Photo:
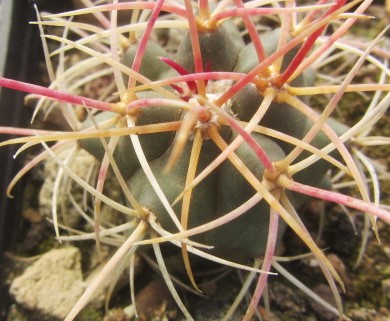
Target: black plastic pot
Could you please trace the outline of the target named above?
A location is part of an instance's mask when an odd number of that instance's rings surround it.
[[[0,75],[6,77],[24,81],[28,81],[32,73],[36,72],[36,67],[34,63],[41,54],[38,46],[39,42],[39,35],[34,31],[35,27],[29,25],[29,21],[33,19],[33,12],[31,4],[27,1],[2,0],[0,4]],[[22,158],[12,159],[18,146],[0,147],[0,272],[0,320],[6,320],[10,300],[6,278],[6,268],[1,264],[5,261],[3,255],[4,251],[11,250],[17,237],[16,225],[21,222],[21,215],[23,184],[18,184],[13,191],[14,198],[10,199],[6,195],[7,186],[17,171],[22,165]],[[23,101],[25,94],[5,88],[0,88],[0,126],[10,126],[19,127],[28,125],[29,112],[24,106]],[[0,135],[0,141],[10,139],[9,135]]]
[[[28,81],[31,75],[35,72],[37,67],[34,63],[41,54],[39,47],[39,34],[33,30],[37,28],[30,25],[29,21],[33,19],[33,11],[31,6],[28,1],[22,1],[2,1],[0,11],[1,38],[0,59],[0,73],[6,77],[24,81]],[[0,149],[0,171],[1,175],[0,184],[0,248],[1,252],[11,247],[14,241],[16,236],[13,232],[15,224],[20,218],[21,206],[21,198],[22,184],[18,184],[15,188],[14,193],[15,197],[11,199],[6,196],[5,192],[8,184],[18,169],[22,164],[22,158],[14,159],[12,158],[18,146],[12,146]],[[0,88],[0,126],[14,126],[16,127],[25,126],[28,122],[29,111],[24,107],[23,101],[25,94],[4,88]],[[10,136],[1,135],[0,140],[4,140],[10,138]]]
[[[41,11],[58,12],[70,8],[71,0],[54,1],[50,0],[0,0],[0,75],[4,77],[37,84],[44,76],[39,75],[41,70],[38,63],[43,61],[43,54],[40,36],[36,25],[31,25],[29,21],[36,21],[36,14],[34,8],[35,3]],[[19,146],[0,147],[0,299],[0,320],[7,320],[8,311],[13,302],[8,293],[7,273],[10,273],[9,267],[5,267],[5,252],[15,250],[18,241],[24,237],[20,235],[21,227],[25,222],[22,216],[22,209],[24,193],[24,185],[23,180],[16,185],[12,192],[13,198],[7,198],[6,193],[7,186],[24,162],[23,155],[19,156],[16,159],[12,158]],[[25,93],[4,88],[0,88],[0,126],[28,127],[33,110],[24,104]],[[8,135],[0,135],[0,142],[12,137]]]
[[[36,25],[31,25],[29,21],[36,21],[35,3],[41,11],[58,12],[70,8],[71,0],[54,1],[50,0],[0,0],[0,75],[8,78],[35,83],[43,78],[38,75],[40,71],[38,62],[43,60],[43,54],[40,36]],[[23,157],[12,158],[18,146],[5,147],[0,149],[0,253],[12,249],[17,237],[14,232],[15,226],[20,220],[23,184],[19,183],[13,190],[14,199],[8,198],[5,193],[7,187],[12,178],[21,167],[23,162]],[[24,105],[24,98],[27,94],[0,87],[0,126],[10,126],[19,127],[28,126],[32,110]],[[10,139],[10,135],[0,135],[0,141]]]

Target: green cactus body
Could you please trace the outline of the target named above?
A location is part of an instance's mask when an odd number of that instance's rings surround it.
[[[304,114],[287,104],[281,103],[272,103],[265,115],[259,124],[289,135],[298,139],[302,139],[313,126],[313,122],[308,119]],[[260,105],[263,98],[254,85],[246,85],[233,99],[232,110],[241,119],[249,121]],[[294,180],[301,183],[319,187],[319,183],[323,178],[332,165],[328,162],[324,160],[319,160],[312,165],[294,175]],[[319,149],[324,147],[331,142],[328,137],[321,131],[310,144]],[[341,135],[348,130],[348,127],[331,118],[326,122],[335,131],[337,135]],[[289,143],[283,141],[277,140],[278,144],[287,155],[295,146]],[[298,208],[308,198],[302,195],[297,195],[295,199],[299,200],[294,203]],[[296,161],[299,161],[311,155],[310,152],[302,152]],[[339,153],[335,151],[329,155],[340,159]]]
[[[150,166],[165,195],[170,203],[183,191],[191,153],[192,142],[188,142],[180,158],[172,170],[164,174],[164,170],[172,148],[168,149],[165,154],[150,163]],[[191,207],[189,215],[189,226],[192,227],[208,222],[214,215],[216,208],[216,198],[214,197],[217,186],[217,173],[215,172],[202,181],[192,192]],[[162,203],[150,184],[143,170],[139,169],[129,180],[129,186],[140,204],[153,212],[157,217],[159,222],[163,228],[171,232],[176,232],[177,230],[174,225]],[[198,165],[198,171],[203,169],[218,155],[219,150],[212,141],[204,141],[202,146],[200,159]],[[181,202],[179,202],[173,208],[178,217],[181,212]]]
[[[151,41],[149,41],[145,49],[140,68],[139,73],[151,80],[157,80],[161,74],[169,70],[169,66],[159,59],[159,57],[171,58],[170,54],[157,44]],[[124,53],[121,59],[121,63],[129,67],[131,67],[133,63],[136,52],[138,47],[138,43],[132,43],[127,49]],[[123,77],[126,84],[128,81],[128,77],[127,75]]]
[[[230,162],[226,160],[220,167],[194,188],[192,194],[188,228],[195,227],[220,217],[244,203],[255,191]],[[254,257],[258,257],[264,253],[268,233],[269,211],[269,206],[265,201],[261,202],[239,218],[214,230],[195,236],[194,240],[214,247],[212,253],[219,256],[237,261],[244,261]],[[190,141],[186,146],[181,158],[173,169],[165,175],[163,171],[170,153],[170,149],[161,157],[151,162],[150,166],[167,198],[171,203],[183,191],[192,145]],[[143,170],[139,169],[129,180],[129,186],[141,205],[152,211],[157,217],[162,227],[172,232],[177,231],[161,201],[148,182]],[[247,144],[243,143],[235,152],[254,175],[260,178],[264,175],[264,168],[260,164],[255,154]],[[263,147],[273,160],[280,160],[285,156],[280,147],[270,139],[262,135],[255,133],[252,135],[258,144]],[[198,171],[203,169],[219,154],[219,150],[212,141],[206,139],[203,143]],[[181,211],[181,203],[177,203],[173,208],[179,219]],[[280,224],[280,232],[284,231],[284,224]],[[231,140],[237,136],[235,134]]]
[[[306,169],[297,173],[294,177],[295,180],[301,183],[305,184],[314,185],[318,182],[323,178],[325,173],[330,169],[332,165],[328,162],[322,159],[320,159]],[[327,135],[321,131],[317,135],[310,144],[315,147],[319,149],[323,148],[331,142]],[[331,118],[327,119],[327,123],[335,132],[339,137],[344,133],[350,128]],[[336,150],[328,154],[332,157],[336,158],[338,160],[342,160],[341,156],[337,150]],[[304,152],[296,159],[299,161],[311,155],[309,152]],[[306,133],[313,127],[313,123],[309,121],[306,126],[305,133]]]
[[[260,125],[274,129],[299,139],[303,138],[306,129],[307,117],[299,111],[287,104],[283,103],[273,102],[263,118],[260,122]],[[249,84],[241,89],[232,99],[231,108],[233,112],[240,120],[249,121],[257,111],[263,99],[261,92],[253,84]],[[247,73],[259,64],[258,58],[253,43],[249,43],[241,52],[235,68],[236,71]],[[279,39],[280,29],[276,29],[262,34],[262,41],[265,53],[269,55],[273,53],[277,50],[277,39]],[[314,74],[313,70],[309,69],[291,82],[291,85],[298,86],[310,86],[314,85]],[[287,53],[284,58],[282,63],[281,70],[284,70],[297,53],[296,48]],[[278,142],[286,154],[292,150],[293,145],[283,142]],[[306,100],[304,96],[302,100]]]
[[[226,160],[192,190],[188,224],[187,228],[195,227],[220,217],[240,206],[256,193],[254,189],[230,161]],[[270,207],[265,201],[261,201],[237,219],[210,231],[190,238],[196,241],[213,246],[212,254],[236,261],[244,261],[264,254],[268,233]],[[246,46],[234,25],[229,22],[218,26],[215,30],[199,32],[199,40],[204,68],[211,62],[211,71],[230,71],[247,72],[259,63],[254,47],[250,44]],[[173,133],[161,133],[140,135],[140,141],[151,169],[167,199],[171,204],[184,189],[191,155],[192,143],[191,137],[187,142],[174,167],[166,174],[164,170],[173,149]],[[162,202],[150,184],[146,175],[140,165],[129,137],[124,137],[120,140],[114,156],[135,197],[141,206],[153,212],[163,228],[173,233],[178,231]],[[259,124],[299,139],[303,138],[313,124],[305,115],[286,103],[273,102]],[[262,92],[253,84],[249,84],[244,87],[230,100],[228,108],[222,107],[240,120],[249,122],[258,109],[263,99]],[[168,64],[161,61],[158,56],[168,57],[167,53],[154,43],[149,43],[142,61],[141,73],[151,79],[162,79],[176,73]],[[164,106],[148,106],[140,109],[136,119],[136,125],[153,124],[162,123],[181,119],[185,112],[178,109]],[[289,143],[269,138],[254,132],[250,134],[264,150],[272,162],[282,160],[294,147]],[[317,187],[330,167],[326,161],[320,161],[294,176],[295,180]],[[248,145],[244,142],[235,152],[240,159],[259,180],[263,179],[264,167]],[[191,41],[188,33],[184,38],[174,58],[176,62],[189,72],[194,72],[194,60]],[[213,141],[204,138],[196,172],[199,173],[219,155],[220,151]],[[266,56],[276,51],[280,29],[262,35]],[[100,160],[105,152],[97,139],[80,142],[81,146],[89,151]],[[309,71],[294,80],[293,85],[302,86],[313,84],[313,71]],[[137,46],[132,46],[127,51],[122,60],[126,65],[131,66]],[[321,148],[330,142],[323,133],[319,133],[312,144],[316,147]],[[218,130],[228,144],[238,135],[232,133],[230,128],[222,126],[228,130]],[[137,93],[138,98],[160,98],[160,93],[146,91]],[[285,56],[282,66],[282,71],[295,55],[297,50],[293,50]],[[294,196],[291,192],[290,196],[295,206],[300,206],[306,198]],[[181,200],[172,207],[180,222],[181,208]],[[278,242],[282,237],[285,226],[282,221],[279,225]],[[213,99],[219,95],[207,93],[207,99]],[[109,114],[103,113],[97,117],[113,117]],[[299,159],[307,157],[310,153],[303,153]],[[335,131],[344,132],[345,128]]]
[[[287,104],[273,102],[259,124],[263,126],[271,128],[299,139],[303,138],[305,132],[307,117],[299,111]],[[248,84],[233,97],[231,108],[234,113],[240,120],[249,121],[253,116],[259,107],[263,99],[262,95],[253,84]],[[286,154],[294,148],[291,144],[281,141],[279,143]]]
[[[234,71],[244,73],[248,73],[260,63],[256,50],[253,43],[248,43],[240,52],[239,57],[235,66]],[[262,33],[261,37],[264,53],[268,56],[276,52],[277,48],[277,43],[280,36],[280,29],[276,29],[271,31]],[[298,77],[291,82],[291,85],[298,86],[310,86],[314,84],[314,80],[315,76],[314,71],[309,67],[304,73],[303,71],[303,76]],[[281,68],[282,72],[288,65],[295,56],[298,51],[297,48],[292,48],[283,58]]]
[[[199,31],[199,42],[202,54],[203,68],[206,71],[210,62],[212,71],[229,71],[233,70],[238,58],[240,50],[243,46],[243,43],[237,30],[228,22],[217,27],[217,29],[210,31]],[[189,71],[194,73],[194,59],[192,51],[191,37],[187,34],[179,47],[175,57],[177,62]]]
[[[270,207],[266,201],[260,201],[257,205],[238,218],[210,232],[207,238],[209,244],[213,244],[215,253],[226,258],[236,260],[243,261],[255,257],[259,257],[264,254],[268,233]],[[218,203],[217,216],[219,217],[233,210],[242,204],[257,192],[254,189],[230,162],[226,161],[220,166],[218,178]],[[264,173],[264,168],[259,162],[257,157],[249,146],[244,143],[235,151],[236,155],[240,158],[251,172],[258,178],[262,178]],[[256,141],[267,153],[273,162],[283,159],[285,155],[280,147],[272,140],[260,134],[252,133],[252,136]],[[278,242],[281,239],[285,226],[282,222],[279,226]],[[231,140],[235,138],[234,134]]]
[[[259,64],[259,60],[253,43],[248,43],[240,52],[239,57],[235,66],[234,70],[239,72],[246,73],[250,72],[251,70]],[[266,32],[261,35],[261,39],[264,51],[267,56],[275,52],[277,48],[277,42],[279,38],[280,33],[280,29],[275,29],[274,31]],[[286,63],[288,59],[284,59],[284,63]]]
[[[136,117],[135,125],[138,126],[153,124],[176,121],[180,119],[182,111],[177,108],[166,106],[148,106],[140,109]],[[114,158],[124,178],[129,178],[140,165],[140,164],[129,136],[121,136],[114,153]],[[155,133],[140,135],[139,139],[147,160],[152,160],[162,155],[168,147],[174,135],[174,132],[164,132],[160,133]],[[94,156],[100,161],[103,157],[105,152],[100,139],[93,139],[79,140],[80,146]],[[120,127],[126,127],[125,118],[121,117],[109,112],[102,112],[95,117],[97,122],[111,119],[114,117],[118,117],[117,125]],[[137,93],[138,98],[154,98],[158,97],[157,93],[150,91],[146,91]],[[84,121],[84,129],[93,125],[90,120]]]

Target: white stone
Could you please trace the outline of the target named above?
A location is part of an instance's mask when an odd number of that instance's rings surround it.
[[[57,209],[59,222],[69,227],[75,227],[79,225],[81,220],[81,215],[73,205],[69,197],[69,191],[71,191],[75,201],[80,205],[83,204],[85,190],[78,184],[69,179],[63,178],[60,184],[58,194],[58,200]],[[41,188],[39,196],[39,212],[46,217],[52,218],[53,198],[53,187],[59,172],[58,164],[53,160],[51,159],[45,162],[44,173],[44,182]],[[95,164],[95,158],[84,150],[79,150],[75,159],[69,166],[72,171],[79,177],[87,181],[90,174],[91,167]],[[69,150],[65,150],[59,157],[63,162],[65,157],[69,154]]]
[[[24,271],[24,273],[13,281],[10,288],[10,292],[14,297],[17,302],[29,309],[39,310],[45,314],[54,316],[58,318],[65,318],[72,307],[84,291],[84,284],[82,276],[81,263],[81,256],[79,250],[74,247],[67,247],[65,248],[52,250],[44,254],[40,258]]]

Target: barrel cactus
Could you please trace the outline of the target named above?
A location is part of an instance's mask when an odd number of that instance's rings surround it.
[[[48,89],[3,79],[1,85],[44,96],[39,103],[40,108],[50,108],[51,100],[62,101],[63,118],[73,130],[68,132],[33,131],[30,137],[8,141],[4,144],[22,142],[41,143],[46,150],[22,170],[22,174],[39,161],[51,156],[58,162],[60,175],[69,176],[93,195],[95,227],[94,240],[104,243],[105,228],[99,225],[99,213],[102,202],[128,215],[132,227],[120,232],[126,239],[95,281],[89,286],[66,320],[72,320],[85,305],[103,281],[136,251],[149,251],[152,246],[165,280],[175,300],[187,319],[192,318],[172,283],[160,251],[160,243],[169,242],[182,249],[177,252],[193,287],[200,291],[192,271],[199,263],[198,257],[261,274],[244,320],[250,320],[266,284],[275,254],[287,225],[301,238],[316,258],[336,298],[337,309],[323,302],[329,310],[342,315],[342,307],[336,284],[342,282],[335,269],[315,243],[296,213],[310,196],[335,202],[369,213],[375,228],[375,216],[390,222],[390,212],[370,201],[368,189],[351,154],[357,132],[383,112],[389,104],[388,96],[377,102],[357,125],[348,126],[330,117],[346,91],[390,91],[387,84],[355,85],[352,81],[359,67],[367,61],[372,61],[370,53],[380,38],[359,52],[360,56],[341,83],[327,86],[315,84],[320,69],[316,64],[329,48],[342,48],[339,41],[372,1],[337,1],[331,4],[297,5],[290,1],[273,7],[265,7],[257,1],[247,2],[171,1],[158,0],[149,2],[114,2],[56,15],[48,15],[40,25],[54,25],[81,36],[78,40],[49,35],[44,37],[62,45],[52,53],[67,68],[59,72]],[[95,187],[77,178],[56,152],[72,147],[72,154],[82,149],[94,156],[99,166]],[[332,169],[343,171],[355,181],[362,199],[354,198],[328,190],[328,172]],[[113,85],[102,97],[87,98],[76,95],[86,83],[97,80],[107,76]],[[104,184],[108,176],[114,176],[125,201],[117,202],[104,195]],[[314,94],[333,94],[329,102],[318,112],[312,105]],[[87,14],[95,15],[102,27],[68,20],[67,17],[82,17]],[[68,66],[63,57],[73,49],[79,50],[83,56],[74,66]],[[271,14],[281,25],[271,28],[254,21]],[[128,15],[129,24],[117,25],[117,12]],[[86,112],[80,117],[71,106],[82,105]],[[251,261],[262,258],[262,269],[251,267]],[[323,36],[330,23],[335,29],[331,35]],[[385,73],[389,71],[381,62],[377,67]],[[48,141],[58,141],[53,147],[46,146]],[[110,12],[110,20],[105,16],[103,12]]]

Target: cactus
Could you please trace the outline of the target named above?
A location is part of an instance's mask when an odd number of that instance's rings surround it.
[[[192,272],[195,259],[189,253],[220,263],[256,272],[261,270],[247,266],[253,259],[264,258],[257,287],[244,319],[250,319],[264,289],[274,256],[287,225],[297,233],[316,258],[336,298],[337,308],[325,304],[326,308],[343,316],[342,307],[336,284],[342,282],[334,268],[312,239],[296,213],[309,196],[342,204],[369,213],[375,229],[375,216],[390,223],[390,213],[370,201],[364,180],[351,155],[356,145],[352,146],[357,130],[375,122],[388,106],[388,95],[370,109],[359,124],[349,127],[329,117],[346,91],[390,91],[387,84],[353,85],[352,80],[360,66],[371,58],[370,53],[380,37],[363,51],[342,83],[334,86],[316,85],[318,73],[314,65],[319,56],[336,43],[371,2],[362,1],[351,16],[325,40],[319,38],[329,24],[342,19],[359,1],[338,1],[331,5],[259,7],[253,2],[245,5],[239,0],[232,7],[222,0],[214,6],[201,0],[198,6],[190,1],[166,3],[160,0],[152,2],[118,2],[46,17],[45,25],[68,26],[83,36],[77,41],[55,36],[45,36],[62,44],[53,54],[64,55],[71,47],[92,56],[90,65],[84,60],[53,80],[53,87],[48,89],[4,79],[0,79],[0,85],[41,95],[39,106],[47,107],[50,103],[46,98],[82,106],[91,111],[85,119],[71,120],[72,109],[65,109],[64,116],[75,130],[71,133],[31,132],[31,137],[7,141],[2,145],[23,142],[42,143],[46,150],[20,173],[25,172],[39,161],[51,156],[57,161],[61,169],[94,196],[94,223],[98,227],[101,202],[129,215],[134,227],[123,232],[126,239],[96,280],[89,287],[65,320],[72,320],[85,305],[98,287],[131,253],[153,249],[169,289],[187,319],[193,319],[173,286],[158,245],[167,241],[181,248],[183,263],[193,287],[199,290]],[[58,90],[63,82],[70,84],[88,79],[81,72],[92,75],[90,79],[99,78],[97,69],[101,70],[107,65],[117,89],[110,99],[95,99],[63,94]],[[92,154],[100,166],[95,188],[76,178],[55,152],[74,145]],[[361,194],[360,199],[324,189],[330,169],[343,171],[355,181]],[[151,38],[160,27],[180,32],[180,42],[172,53]],[[280,16],[281,27],[259,34],[250,16],[268,15]],[[126,202],[118,203],[102,194],[107,175],[115,176]],[[91,28],[63,18],[93,13],[108,30]],[[321,113],[311,107],[312,95],[335,93]],[[116,26],[116,10],[128,10],[133,22],[126,26]],[[96,229],[94,237],[98,245],[103,240],[101,227]],[[300,24],[292,23],[299,11],[304,14]],[[101,11],[111,11],[111,22],[101,15]],[[59,141],[51,149],[45,144],[50,141]],[[242,28],[247,30],[249,37],[242,37]],[[379,65],[384,74],[389,71],[386,66]],[[136,25],[139,10],[144,11]],[[149,9],[151,15],[142,21]],[[150,234],[151,240],[142,240]]]

